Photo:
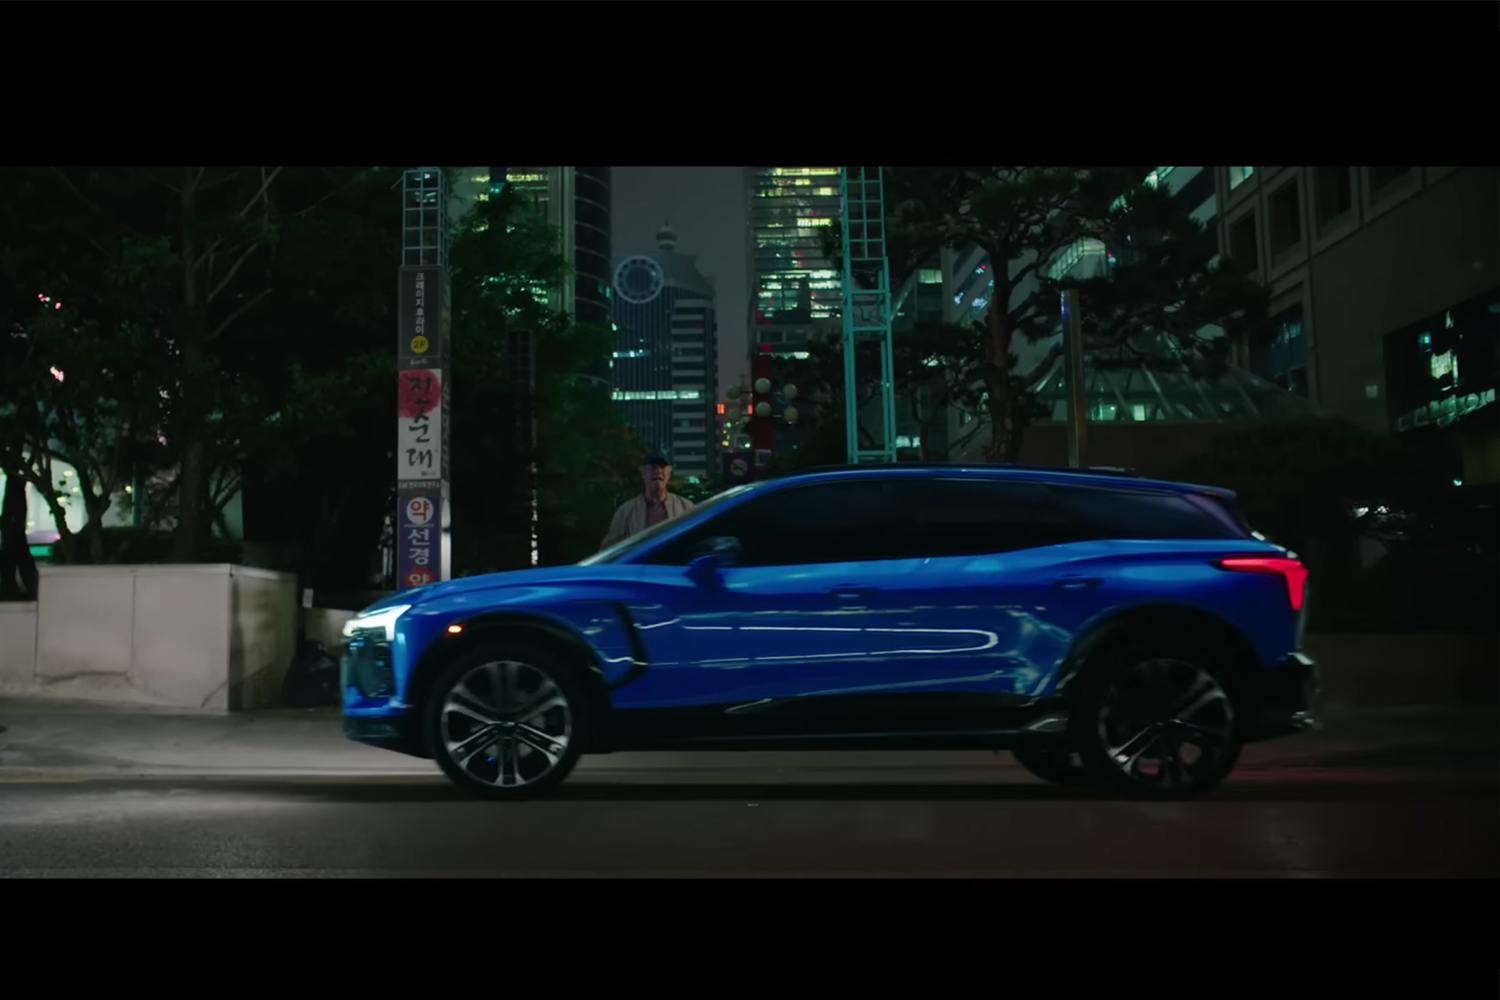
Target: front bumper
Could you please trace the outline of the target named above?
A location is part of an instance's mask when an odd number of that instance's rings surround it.
[[[346,739],[424,759],[430,759],[418,720],[410,714],[397,716],[361,716],[345,715],[343,719],[343,729]]]
[[[1321,680],[1316,662],[1300,651],[1275,667],[1261,672],[1254,702],[1256,709],[1245,737],[1247,741],[1263,740],[1323,728]]]

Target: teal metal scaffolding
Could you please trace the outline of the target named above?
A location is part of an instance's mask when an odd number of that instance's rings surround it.
[[[850,464],[894,463],[896,459],[890,280],[886,251],[882,167],[843,167],[841,173],[843,279],[842,286],[843,342],[848,460]],[[877,342],[880,363],[879,398],[881,432],[876,449],[860,447],[860,404],[856,366],[859,344]]]

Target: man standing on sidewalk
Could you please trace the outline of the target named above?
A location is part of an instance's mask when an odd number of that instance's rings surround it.
[[[646,456],[640,468],[643,484],[643,495],[628,500],[617,509],[600,549],[607,549],[655,525],[683,515],[694,509],[695,504],[666,490],[671,477],[671,462],[664,454],[653,452]]]

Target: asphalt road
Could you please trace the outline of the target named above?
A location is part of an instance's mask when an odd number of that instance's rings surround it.
[[[1247,768],[1209,799],[1183,804],[1131,803],[1043,785],[1012,766],[873,768],[820,766],[817,755],[778,755],[774,766],[672,770],[584,767],[553,798],[509,806],[467,800],[438,776],[266,778],[182,776],[0,777],[0,877],[747,877],[1500,877],[1500,791],[1492,748],[1406,749],[1398,752],[1353,754]]]

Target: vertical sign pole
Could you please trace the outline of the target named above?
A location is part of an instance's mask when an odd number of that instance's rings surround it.
[[[1063,292],[1062,303],[1063,332],[1066,359],[1069,466],[1077,468],[1083,466],[1086,460],[1087,428],[1087,406],[1084,382],[1083,345],[1078,293],[1076,288]]]
[[[398,281],[397,507],[395,525],[395,589],[404,590],[451,578],[451,518],[449,488],[450,401],[450,327],[447,240],[447,192],[440,168],[423,168],[405,172],[403,187],[403,246]]]

